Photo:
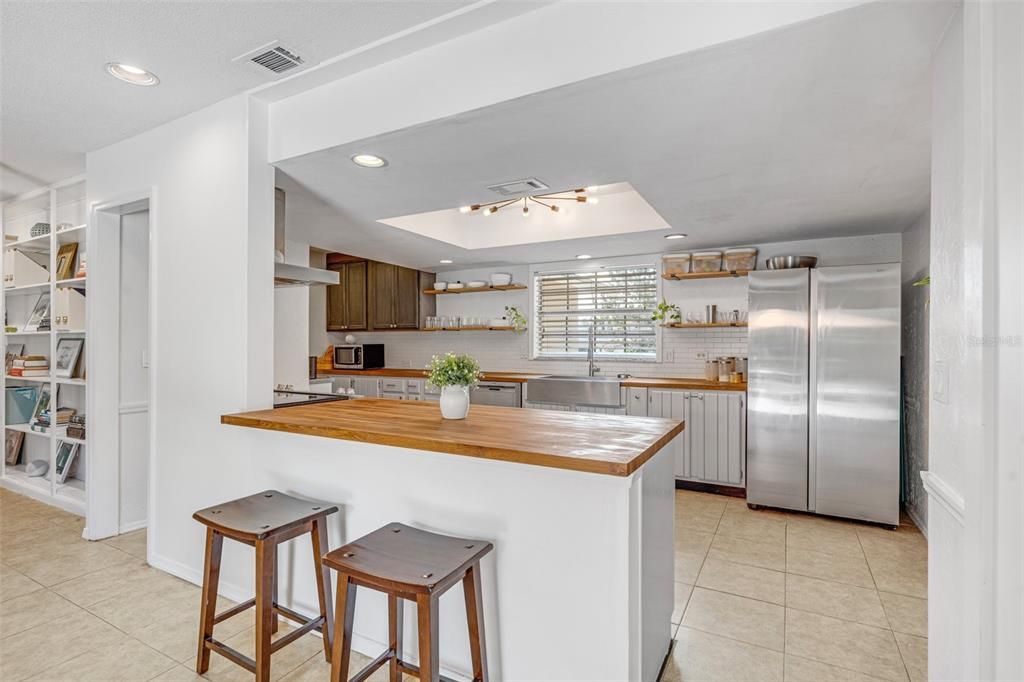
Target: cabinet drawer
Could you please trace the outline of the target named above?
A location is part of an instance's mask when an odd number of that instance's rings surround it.
[[[419,380],[407,380],[405,383],[407,393],[414,394],[420,394],[422,391],[422,382]]]
[[[381,390],[385,392],[396,392],[405,393],[405,381],[402,379],[383,379],[381,382]]]

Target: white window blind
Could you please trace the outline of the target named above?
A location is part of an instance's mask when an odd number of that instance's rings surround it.
[[[651,315],[657,304],[658,272],[653,266],[637,266],[595,271],[535,273],[535,294],[534,311],[535,356],[540,357],[573,357],[587,354],[590,329],[593,324],[596,332],[596,354],[629,358],[654,358],[656,354],[656,327]]]

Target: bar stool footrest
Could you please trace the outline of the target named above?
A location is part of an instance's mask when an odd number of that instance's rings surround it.
[[[217,624],[247,610],[255,606],[255,598],[253,598],[214,616],[213,624]]]
[[[249,672],[255,674],[256,670],[256,665],[254,660],[231,647],[209,636],[204,642],[204,646],[213,652],[217,653],[245,669]]]
[[[319,631],[321,626],[324,621],[323,617],[317,617],[307,621],[301,626],[276,640],[272,642],[270,649],[272,653],[293,642],[302,636],[314,630]]]

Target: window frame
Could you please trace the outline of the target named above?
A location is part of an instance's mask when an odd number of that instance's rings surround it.
[[[536,284],[538,275],[561,273],[571,274],[631,268],[652,268],[656,277],[655,304],[662,299],[662,282],[660,266],[660,255],[644,255],[638,256],[588,260],[584,263],[579,261],[566,261],[531,265],[529,272],[529,318],[530,324],[529,359],[539,361],[573,361],[586,360],[586,356],[577,354],[541,354],[539,346],[540,337],[539,312],[536,303],[537,299]],[[595,353],[595,358],[608,362],[637,363],[660,363],[662,359],[662,327],[655,322],[655,351],[653,356],[635,357],[619,354]]]

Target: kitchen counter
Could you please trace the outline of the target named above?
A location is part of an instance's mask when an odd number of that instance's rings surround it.
[[[225,424],[417,449],[473,457],[617,476],[629,476],[684,429],[682,422],[664,419],[513,409],[474,404],[466,420],[443,420],[436,403],[371,399],[362,399],[225,415],[220,420]]]
[[[708,390],[729,391],[747,391],[747,383],[712,382],[702,378],[646,377],[632,377],[622,380],[622,386],[628,388],[641,388],[678,389],[704,391]],[[327,369],[320,367],[317,375],[332,376],[370,376],[420,378],[425,378],[427,374],[426,370],[418,369],[389,368],[365,370],[343,370]],[[531,378],[546,375],[538,373],[510,372],[494,371],[484,373],[484,381],[491,381],[525,383]]]
[[[674,449],[669,442],[683,430],[683,423],[668,419],[572,413],[473,405],[467,420],[443,421],[436,402],[363,399],[225,415],[221,419],[235,441],[232,450],[248,453],[243,472],[220,469],[222,476],[247,490],[273,488],[338,505],[341,511],[327,519],[332,548],[395,522],[454,536],[488,539],[496,548],[482,560],[482,597],[490,678],[498,680],[632,680],[654,682],[671,645],[674,575]],[[471,668],[464,609],[443,607],[446,599],[461,600],[459,595],[444,595],[439,613],[441,674],[463,680]],[[317,611],[312,553],[307,542],[289,550],[279,569],[284,605],[302,612]],[[373,658],[386,647],[387,607],[368,594],[366,608],[356,609],[352,648]],[[250,578],[251,565],[226,555],[225,571],[237,581]],[[415,659],[415,619],[406,619],[404,659]],[[218,467],[215,452],[209,466]]]

